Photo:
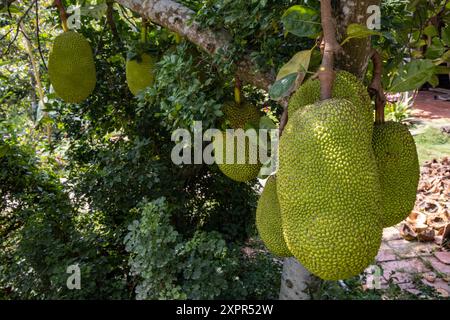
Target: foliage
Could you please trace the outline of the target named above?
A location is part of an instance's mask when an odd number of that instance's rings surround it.
[[[142,204],[139,208],[141,219],[132,223],[129,227],[129,234],[125,237],[126,249],[131,253],[130,262],[132,274],[141,278],[135,289],[137,299],[210,299],[226,297],[230,299],[247,298],[257,299],[270,297],[276,294],[279,270],[266,256],[259,254],[257,260],[253,262],[245,261],[238,248],[228,246],[220,233],[198,231],[188,238],[182,236],[170,223],[173,214],[171,206],[163,197],[150,202]],[[264,278],[267,286],[262,287],[260,281]]]
[[[392,121],[401,122],[405,120],[410,117],[411,110],[413,103],[414,95],[410,95],[407,93],[402,93],[404,94],[390,95],[386,96],[388,97],[385,109],[385,117],[387,121]]]
[[[97,213],[88,212],[83,215],[77,214],[57,177],[49,168],[43,169],[29,148],[18,146],[10,142],[0,142],[0,193],[1,197],[0,218],[0,290],[0,298],[35,299],[70,299],[83,298],[90,299],[107,298],[127,298],[125,287],[126,274],[114,268],[114,255],[103,251],[107,248],[108,237],[102,226],[102,216]],[[71,291],[67,289],[66,282],[68,276],[66,272],[67,267],[77,263],[82,271],[83,291]],[[86,221],[92,228],[86,228]]]

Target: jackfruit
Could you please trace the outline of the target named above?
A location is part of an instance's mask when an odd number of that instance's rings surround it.
[[[235,129],[241,128],[244,129],[247,123],[253,124],[254,126],[258,126],[260,119],[262,116],[261,112],[253,105],[247,102],[243,102],[243,103],[239,105],[232,101],[230,101],[225,103],[222,110],[224,114],[226,120],[228,120],[232,128]]]
[[[276,189],[276,180],[275,176],[270,176],[266,183],[265,187],[258,202],[256,214],[256,224],[260,237],[270,251],[274,254],[281,257],[288,257],[292,256],[285,242],[283,234],[280,209]]]
[[[382,199],[384,208],[382,220],[385,228],[399,223],[409,216],[415,205],[416,196],[420,175],[420,169],[417,151],[414,139],[406,126],[397,122],[385,122],[387,123],[375,125],[373,139],[373,147],[379,171],[382,191]]]
[[[219,140],[214,139],[213,143],[215,154],[216,163],[221,171],[228,177],[233,180],[240,182],[246,182],[257,178],[262,165],[258,160],[258,147],[257,141],[251,141],[247,138],[240,143],[236,142],[239,141],[233,134],[227,134],[222,131],[222,146],[220,146]],[[236,132],[236,136],[245,132],[241,129]],[[233,145],[233,149],[229,149],[228,145]],[[241,157],[243,161],[239,161]],[[227,152],[231,153],[228,156]]]
[[[152,56],[148,54],[143,54],[136,58],[127,61],[126,68],[126,77],[129,89],[135,97],[142,91],[147,88],[153,85],[155,80],[155,71],[156,59]]]
[[[290,252],[312,273],[326,280],[347,279],[360,273],[375,260],[382,239],[381,208],[381,193],[377,167],[371,144],[371,135],[367,134],[366,122],[358,111],[359,107],[344,99],[330,99],[325,101],[306,106],[292,115],[280,140],[279,153],[279,167],[277,175],[277,190],[285,239]]]
[[[80,103],[88,97],[93,92],[96,82],[96,71],[91,46],[84,36],[74,31],[69,31],[61,34],[56,37],[51,51],[49,56],[48,69],[50,81],[56,93],[60,98],[69,103]]]
[[[332,97],[346,99],[353,103],[356,107],[360,105],[361,109],[357,111],[363,114],[370,131],[371,133],[373,129],[374,115],[374,110],[367,89],[361,81],[357,77],[350,73],[345,71],[337,71],[335,80],[333,84]],[[320,81],[317,79],[306,81],[294,94],[291,98],[289,104],[289,114],[292,114],[304,106],[312,104],[320,100]]]

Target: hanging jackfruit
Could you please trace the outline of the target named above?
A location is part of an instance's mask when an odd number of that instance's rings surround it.
[[[80,103],[88,97],[93,92],[96,82],[96,75],[95,66],[91,46],[84,36],[74,31],[69,31],[61,34],[56,37],[49,57],[48,66],[50,81],[57,95],[66,102],[71,103]]]
[[[254,126],[258,126],[260,119],[262,115],[260,111],[253,105],[247,102],[243,102],[243,103],[239,105],[232,101],[230,101],[225,103],[222,110],[224,114],[225,119],[229,121],[231,127],[235,129],[241,128],[244,129],[247,123],[253,124]]]
[[[258,144],[257,140],[252,141],[244,136],[244,132],[242,129],[235,132],[235,135],[231,134],[222,133],[222,144],[221,146],[218,139],[214,139],[213,143],[215,154],[216,163],[221,171],[228,177],[233,180],[240,182],[246,182],[257,178],[262,165],[258,160]],[[239,136],[243,139],[236,139],[236,136]],[[256,133],[254,137],[258,137]]]
[[[372,130],[374,119],[374,110],[367,89],[361,81],[357,79],[357,77],[350,73],[345,71],[337,71],[335,80],[333,84],[332,95],[333,98],[340,98],[347,99],[352,102],[355,106],[359,106],[362,108],[357,111],[362,113],[371,132]],[[312,104],[320,100],[320,81],[317,79],[306,81],[294,94],[291,98],[289,104],[289,114],[292,114],[304,106]]]
[[[366,121],[359,112],[361,106],[356,106],[346,99],[330,99],[325,101],[306,106],[292,115],[280,140],[279,165],[277,176],[277,190],[280,206],[285,240],[290,251],[309,271],[325,280],[333,280],[349,278],[360,273],[372,263],[379,250],[382,236],[381,211],[381,194],[378,172],[371,144],[371,135],[368,134]]]
[[[126,68],[126,77],[129,89],[135,97],[136,96],[145,89],[153,85],[155,80],[155,71],[156,59],[152,56],[148,54],[144,53],[132,59],[127,61]]]
[[[280,209],[276,189],[276,180],[275,176],[270,176],[267,181],[258,203],[256,214],[256,225],[260,236],[268,249],[274,254],[281,257],[289,257],[292,255],[286,245],[283,234]]]
[[[383,209],[383,222],[385,228],[399,223],[409,216],[415,205],[416,196],[420,175],[420,169],[417,151],[414,139],[406,126],[400,123],[394,122],[389,122],[382,124],[377,124],[374,129],[373,142],[373,148],[377,162],[382,191]]]

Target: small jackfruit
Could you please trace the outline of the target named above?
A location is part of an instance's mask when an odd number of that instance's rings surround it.
[[[383,207],[384,207],[382,220],[385,228],[399,223],[409,216],[415,205],[416,196],[420,175],[420,169],[417,151],[414,139],[407,127],[401,123],[395,122],[385,122],[387,123],[375,125],[373,139],[373,147],[379,170],[382,193]]]
[[[156,59],[152,56],[148,54],[142,54],[138,57],[127,61],[126,68],[126,75],[128,86],[133,95],[136,96],[142,91],[147,88],[153,85],[155,80],[155,71]]]
[[[214,139],[213,144],[215,152],[215,156],[216,162],[220,170],[228,177],[233,180],[240,182],[246,182],[257,178],[262,165],[258,160],[258,150],[257,141],[252,142],[247,138],[239,142],[239,139],[235,139],[235,135],[222,132],[222,144],[221,146],[218,139]],[[240,132],[235,132],[238,137]],[[243,134],[243,130],[238,130],[242,132]]]
[[[244,129],[247,123],[255,125],[259,125],[259,122],[262,115],[260,111],[253,105],[247,102],[243,102],[243,103],[239,105],[232,101],[225,103],[222,110],[224,114],[226,120],[228,120],[232,128],[236,129],[240,128]]]
[[[371,132],[372,130],[374,119],[374,110],[367,89],[361,81],[354,75],[346,71],[337,71],[334,83],[333,81],[332,97],[346,99],[352,102],[355,106],[359,106],[362,108],[357,112],[362,112]],[[320,101],[320,81],[317,79],[306,81],[294,94],[291,98],[289,104],[289,114],[293,114],[298,110],[303,107],[314,103]]]
[[[49,56],[48,69],[50,81],[57,95],[65,101],[69,103],[80,103],[88,97],[93,92],[96,82],[96,71],[91,46],[84,36],[74,31],[69,31],[61,34],[56,37],[51,51]]]
[[[367,136],[367,124],[359,112],[360,107],[344,99],[331,99],[306,106],[292,115],[280,140],[279,153],[279,167],[277,175],[277,192],[280,205],[285,240],[290,251],[309,271],[325,280],[345,279],[357,275],[372,263],[379,250],[382,236],[381,212],[381,193],[378,172],[371,144],[371,136]]]
[[[288,257],[292,256],[285,242],[283,234],[280,209],[276,189],[276,180],[275,176],[271,176],[267,181],[258,203],[256,214],[256,224],[260,237],[270,251],[274,254],[281,257]]]

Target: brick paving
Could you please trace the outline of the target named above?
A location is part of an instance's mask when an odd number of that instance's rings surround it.
[[[450,297],[450,252],[446,251],[433,242],[427,243],[405,241],[401,236],[397,227],[392,227],[384,230],[383,241],[380,250],[376,259],[377,265],[382,269],[381,288],[386,288],[389,282],[396,284],[402,289],[416,295],[422,294],[416,287],[413,280],[417,279],[427,286],[434,287],[437,292],[443,297]],[[369,269],[368,273],[372,273],[373,266]]]

